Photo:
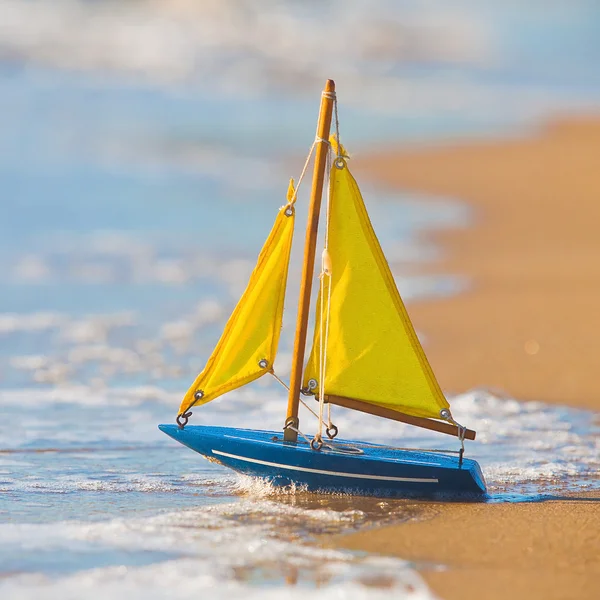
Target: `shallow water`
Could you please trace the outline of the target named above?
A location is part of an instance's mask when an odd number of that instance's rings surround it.
[[[420,517],[418,502],[274,490],[265,483],[236,475],[166,438],[156,428],[156,423],[171,419],[177,393],[114,387],[101,393],[85,388],[61,391],[7,390],[0,395],[5,417],[0,436],[3,451],[0,455],[0,558],[3,576],[0,588],[11,597],[78,597],[83,589],[95,594],[169,595],[186,598],[194,591],[210,590],[216,597],[261,595],[291,584],[290,598],[310,589],[319,593],[377,597],[392,588],[418,598],[429,594],[409,564],[394,560],[319,549],[311,542],[314,536],[340,533],[359,527]],[[536,501],[599,488],[599,426],[590,412],[497,398],[482,391],[451,398],[455,416],[478,430],[478,442],[468,444],[467,453],[481,463],[489,488],[489,501]],[[241,390],[196,412],[194,422],[278,428],[286,396],[272,388]],[[439,447],[440,439],[405,427],[356,414],[340,415],[333,413],[345,437],[413,447]],[[444,442],[444,448],[456,449],[456,442]],[[315,425],[304,415],[305,430]]]
[[[600,18],[594,3],[574,2],[520,20],[512,4],[458,3],[450,15],[442,2],[423,8],[402,2],[355,3],[274,3],[268,18],[233,0],[202,4],[200,20],[185,14],[187,3],[128,3],[119,15],[109,3],[59,0],[50,4],[0,0],[0,165],[2,217],[0,221],[0,587],[2,598],[193,597],[210,592],[215,598],[288,596],[379,597],[432,597],[410,565],[401,561],[317,548],[311,539],[363,526],[419,517],[418,503],[277,491],[207,462],[159,433],[156,424],[173,421],[182,393],[203,364],[243,286],[287,188],[287,176],[297,174],[313,137],[317,95],[324,78],[335,73],[341,100],[342,140],[357,153],[384,141],[509,131],[552,110],[597,106],[600,99],[595,28]],[[590,412],[536,403],[523,404],[480,390],[451,399],[455,418],[478,431],[478,442],[467,444],[467,454],[480,461],[489,486],[489,501],[539,500],[599,488],[599,421]],[[418,276],[413,263],[432,259],[439,250],[421,242],[418,234],[433,227],[465,226],[472,217],[457,200],[396,193],[361,184],[370,213],[405,299],[458,292],[467,283],[456,278]],[[286,395],[273,381],[260,381],[194,412],[194,422],[280,430]],[[407,446],[456,448],[455,442],[365,416],[333,412],[343,437]],[[299,251],[296,247],[277,372],[288,377]],[[261,36],[275,26],[285,31],[266,49]],[[338,29],[326,27],[316,6],[337,18]],[[301,425],[309,433],[315,424],[305,415]],[[317,27],[311,39],[296,32]],[[240,15],[257,25],[248,29]]]

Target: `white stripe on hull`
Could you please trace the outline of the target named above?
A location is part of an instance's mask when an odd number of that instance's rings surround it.
[[[237,460],[288,470],[305,472],[340,477],[386,481],[411,482],[418,483],[438,483],[438,478],[410,478],[402,477],[382,476],[331,471],[276,463],[236,455],[212,449],[212,454],[223,456]]]

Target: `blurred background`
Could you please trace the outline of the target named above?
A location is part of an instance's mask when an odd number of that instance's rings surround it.
[[[364,571],[371,577],[377,561],[360,558],[298,550],[307,533],[341,530],[375,520],[406,518],[403,503],[357,504],[357,500],[291,497],[265,504],[251,482],[240,488],[255,494],[245,505],[233,474],[168,440],[155,425],[174,420],[183,393],[201,370],[243,288],[287,190],[288,178],[299,174],[314,137],[321,91],[327,77],[337,82],[342,141],[356,158],[391,149],[453,140],[528,134],[551,115],[592,113],[600,109],[600,3],[593,0],[53,0],[0,0],[0,475],[0,587],[5,597],[44,598],[119,597],[181,597],[219,587],[227,598],[264,598],[265,582],[284,585],[283,569],[301,566],[326,598],[328,578],[345,581],[354,599]],[[477,390],[452,399],[456,416],[479,431],[476,451],[495,499],[521,499],[548,487],[576,486],[598,468],[597,438],[587,412],[497,398]],[[417,266],[440,253],[418,234],[432,228],[468,224],[473,216],[459,198],[427,197],[385,188],[360,179],[369,211],[405,300],[453,293],[465,283],[451,276],[424,276]],[[281,429],[286,393],[265,378],[195,411],[193,423]],[[355,414],[344,415],[343,435],[393,444],[455,447],[455,442]],[[287,380],[299,269],[298,260],[292,263],[284,328],[275,370]],[[429,598],[396,562],[384,565],[389,582],[408,577],[403,597]],[[299,200],[295,253],[301,252],[307,185]],[[231,596],[227,584],[248,580],[249,584]]]
[[[320,92],[327,77],[337,80],[343,139],[355,155],[366,155],[381,144],[393,147],[427,141],[521,132],[553,113],[592,111],[600,104],[600,7],[595,1],[403,1],[165,0],[0,0],[0,386],[93,385],[156,383],[181,391],[201,366],[248,275],[292,175],[297,176],[313,137]],[[420,228],[468,220],[461,206],[446,199],[423,207],[413,197],[395,195],[379,223],[377,206],[390,200],[388,192],[372,189],[375,224],[401,278],[404,274],[400,258],[427,258],[427,248],[418,248],[410,235]],[[454,289],[451,282],[412,279],[405,284],[406,297]]]

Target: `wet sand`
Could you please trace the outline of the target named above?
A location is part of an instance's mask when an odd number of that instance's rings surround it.
[[[515,504],[422,504],[423,511],[417,520],[392,526],[355,533],[336,540],[342,547],[401,557],[414,563],[432,591],[442,599],[483,600],[549,600],[568,599],[573,600],[596,599],[600,597],[600,493],[592,497],[584,495],[568,500]]]
[[[480,386],[523,400],[537,400],[600,410],[600,227],[600,118],[555,121],[531,136],[493,141],[473,141],[379,153],[354,159],[355,170],[363,181],[370,177],[389,187],[460,199],[473,209],[473,224],[466,229],[436,232],[429,237],[442,248],[441,259],[424,267],[427,272],[456,274],[467,278],[468,290],[456,296],[409,305],[417,329],[425,334],[427,354],[444,390],[457,393]],[[399,556],[414,561],[432,590],[444,599],[600,599],[600,492],[571,498],[519,504],[422,503],[423,515],[419,520],[345,536],[335,542],[346,547]]]

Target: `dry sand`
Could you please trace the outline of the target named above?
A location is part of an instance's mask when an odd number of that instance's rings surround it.
[[[362,177],[368,175],[389,186],[461,199],[474,209],[475,226],[461,231],[437,232],[433,237],[443,245],[446,259],[430,267],[434,271],[466,275],[473,285],[469,291],[443,302],[434,300],[409,307],[412,318],[428,340],[427,354],[444,390],[458,392],[479,386],[502,390],[514,397],[593,408],[600,408],[600,377],[596,376],[600,363],[600,119],[567,121],[550,125],[536,137],[495,142],[474,142],[399,152],[389,152],[356,161]]]
[[[470,282],[469,290],[454,297],[423,302],[408,307],[418,329],[426,334],[428,355],[443,388],[454,393],[477,387],[494,388],[521,400],[540,400],[600,410],[600,153],[600,118],[554,122],[533,137],[496,141],[471,141],[453,145],[384,152],[354,161],[356,171],[391,187],[456,198],[473,207],[474,225],[464,230],[436,232],[432,238],[442,245],[444,258],[427,270],[466,276]],[[600,493],[579,498],[522,504],[422,503],[423,520],[360,532],[337,541],[346,547],[396,555],[416,562],[427,582],[442,599],[600,599]]]

